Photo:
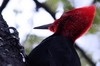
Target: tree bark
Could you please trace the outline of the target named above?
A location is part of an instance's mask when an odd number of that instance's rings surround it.
[[[25,60],[24,56],[25,58],[24,49],[21,45],[20,46],[18,34],[17,30],[13,27],[8,27],[7,22],[6,24],[6,20],[5,22],[2,16],[2,15],[0,15],[0,66],[25,66]],[[13,33],[10,33],[10,30],[13,30]]]

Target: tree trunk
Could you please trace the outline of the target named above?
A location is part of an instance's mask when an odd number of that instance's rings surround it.
[[[24,48],[20,45],[19,40],[18,34],[17,30],[13,27],[8,27],[7,23],[6,22],[3,18],[1,14],[0,16],[0,66],[25,66],[25,58],[24,58],[25,56],[24,52]],[[13,33],[10,32],[10,30],[13,30]]]

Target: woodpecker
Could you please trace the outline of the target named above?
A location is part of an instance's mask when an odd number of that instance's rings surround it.
[[[76,40],[77,39],[87,32],[92,25],[95,15],[96,11],[96,7],[93,5],[89,6],[88,6],[80,8],[73,9],[66,12],[62,15],[59,19],[55,20],[53,24],[50,24],[43,26],[42,27],[42,29],[48,28],[50,31],[54,32],[54,34],[50,36],[45,39],[35,48],[34,48],[26,58],[27,66],[81,66],[80,60],[78,55],[74,47],[74,44]],[[36,27],[35,29],[40,29],[41,27]]]

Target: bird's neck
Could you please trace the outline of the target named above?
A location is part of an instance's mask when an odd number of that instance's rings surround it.
[[[54,33],[53,35],[57,36],[61,36],[65,38],[67,38],[65,39],[73,43],[74,45],[75,41],[74,39],[71,39],[67,36],[61,33]]]

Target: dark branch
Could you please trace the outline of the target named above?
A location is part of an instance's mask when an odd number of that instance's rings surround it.
[[[45,9],[54,19],[55,20],[56,19],[55,14],[56,13],[52,11],[46,4],[38,2],[37,0],[34,0],[35,4],[36,2],[37,9],[41,7]]]
[[[94,0],[92,4],[95,4],[97,1],[98,0]]]
[[[3,2],[0,8],[0,15],[1,13],[6,6],[9,1],[10,0],[3,0]]]
[[[75,45],[76,49],[80,51],[82,56],[92,65],[90,66],[97,66],[95,64],[85,53],[76,43]]]

